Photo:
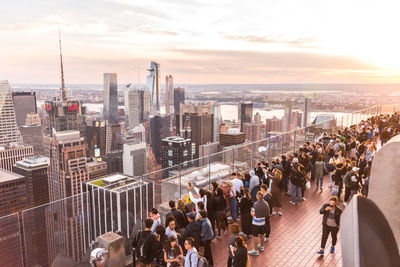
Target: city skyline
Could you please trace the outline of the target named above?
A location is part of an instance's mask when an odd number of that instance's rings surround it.
[[[146,69],[150,60],[156,60],[163,66],[161,77],[169,73],[176,77],[176,82],[193,84],[208,83],[388,83],[400,82],[399,56],[396,52],[400,38],[385,29],[397,24],[399,20],[395,13],[398,5],[395,1],[365,1],[359,6],[356,1],[312,1],[305,3],[286,1],[276,3],[269,1],[256,1],[251,4],[228,1],[174,1],[166,3],[161,1],[132,2],[124,0],[112,0],[101,2],[90,0],[72,4],[67,1],[52,2],[43,0],[38,2],[23,1],[26,9],[20,10],[20,3],[7,3],[7,11],[0,21],[0,32],[4,38],[0,57],[5,64],[0,67],[0,72],[13,83],[59,83],[58,30],[60,28],[63,47],[66,84],[87,83],[99,83],[104,72],[117,72],[122,83],[134,82],[145,83]]]

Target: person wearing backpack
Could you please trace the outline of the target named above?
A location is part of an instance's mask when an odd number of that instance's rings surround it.
[[[185,248],[187,251],[187,253],[185,257],[184,264],[185,267],[206,267],[209,265],[208,264],[207,260],[203,257],[199,255],[195,247],[194,246],[194,240],[192,237],[188,237],[185,241],[184,244]]]
[[[145,230],[137,233],[136,237],[133,242],[133,246],[135,249],[136,254],[136,258],[139,262],[141,267],[149,267],[153,266],[156,255],[158,248],[157,238],[155,234],[152,233],[151,229],[153,225],[153,219],[149,218],[145,220]]]

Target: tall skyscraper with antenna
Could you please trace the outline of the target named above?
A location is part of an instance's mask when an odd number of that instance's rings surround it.
[[[88,246],[84,236],[84,229],[86,221],[83,215],[83,206],[80,193],[81,193],[80,183],[90,179],[87,166],[86,147],[85,137],[86,135],[86,129],[83,116],[84,110],[80,101],[69,98],[65,86],[61,45],[61,39],[59,39],[60,49],[61,85],[59,97],[53,100],[45,102],[46,115],[45,131],[45,135],[43,139],[45,155],[50,158],[48,177],[49,199],[52,203],[45,210],[46,219],[48,254],[50,264],[58,254],[62,254],[70,256],[77,262],[81,261],[85,250]]]
[[[72,99],[67,97],[67,90],[65,86],[62,51],[61,41],[60,34],[59,37],[60,64],[61,78],[61,82],[60,95],[55,100],[45,101],[45,106],[46,114],[44,132],[45,136],[52,136],[54,131],[79,130],[84,137],[85,131],[84,118],[82,115],[86,112],[82,105],[81,101]]]

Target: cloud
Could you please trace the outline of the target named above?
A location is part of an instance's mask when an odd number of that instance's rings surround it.
[[[171,35],[176,36],[174,35],[179,35],[179,33],[175,31],[163,30],[151,29],[147,29],[139,28],[138,31],[146,34],[153,35]]]
[[[321,54],[305,52],[273,52],[251,51],[237,51],[225,50],[176,49],[172,51],[182,58],[189,61],[196,62],[202,65],[211,66],[223,66],[227,67],[231,66],[239,70],[249,68],[292,68],[325,69],[343,69],[366,70],[372,70],[376,68],[351,57]]]
[[[316,41],[314,37],[310,37],[293,39],[285,39],[279,36],[272,35],[268,36],[246,35],[221,34],[223,38],[230,40],[236,40],[248,42],[252,43],[277,44],[287,44],[292,46],[301,47],[305,47],[305,45],[308,49],[310,46],[309,45]]]

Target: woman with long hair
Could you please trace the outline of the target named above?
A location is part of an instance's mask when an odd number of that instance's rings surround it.
[[[178,199],[177,204],[177,209],[181,211],[182,211],[183,215],[184,214],[188,213],[188,211],[185,206],[185,203],[183,199]]]
[[[252,218],[251,213],[251,209],[253,205],[252,199],[250,195],[250,192],[248,188],[245,188],[244,192],[244,196],[240,202],[240,206],[239,204],[241,215],[242,215],[241,222],[242,230],[245,235],[246,235],[248,239],[251,232]]]
[[[168,239],[164,248],[164,260],[166,264],[167,267],[176,267],[183,266],[183,251],[179,244],[178,243],[175,237],[171,236]]]
[[[278,169],[277,168],[272,171],[273,174],[272,179],[271,192],[272,196],[273,210],[272,215],[276,214],[276,212],[281,216],[283,215],[282,211],[281,196],[281,191],[280,186],[279,186],[282,179],[282,172]]]
[[[225,226],[225,222],[226,212],[225,213],[226,205],[226,201],[222,190],[219,186],[219,188],[217,188],[216,195],[213,200],[214,204],[216,219],[216,221],[218,232],[217,238],[221,238],[221,233],[222,229],[226,234]]]
[[[246,263],[249,259],[248,254],[248,250],[246,245],[242,237],[241,236],[237,236],[235,239],[235,246],[232,246],[231,249],[233,257],[233,267],[243,267],[250,266]]]

